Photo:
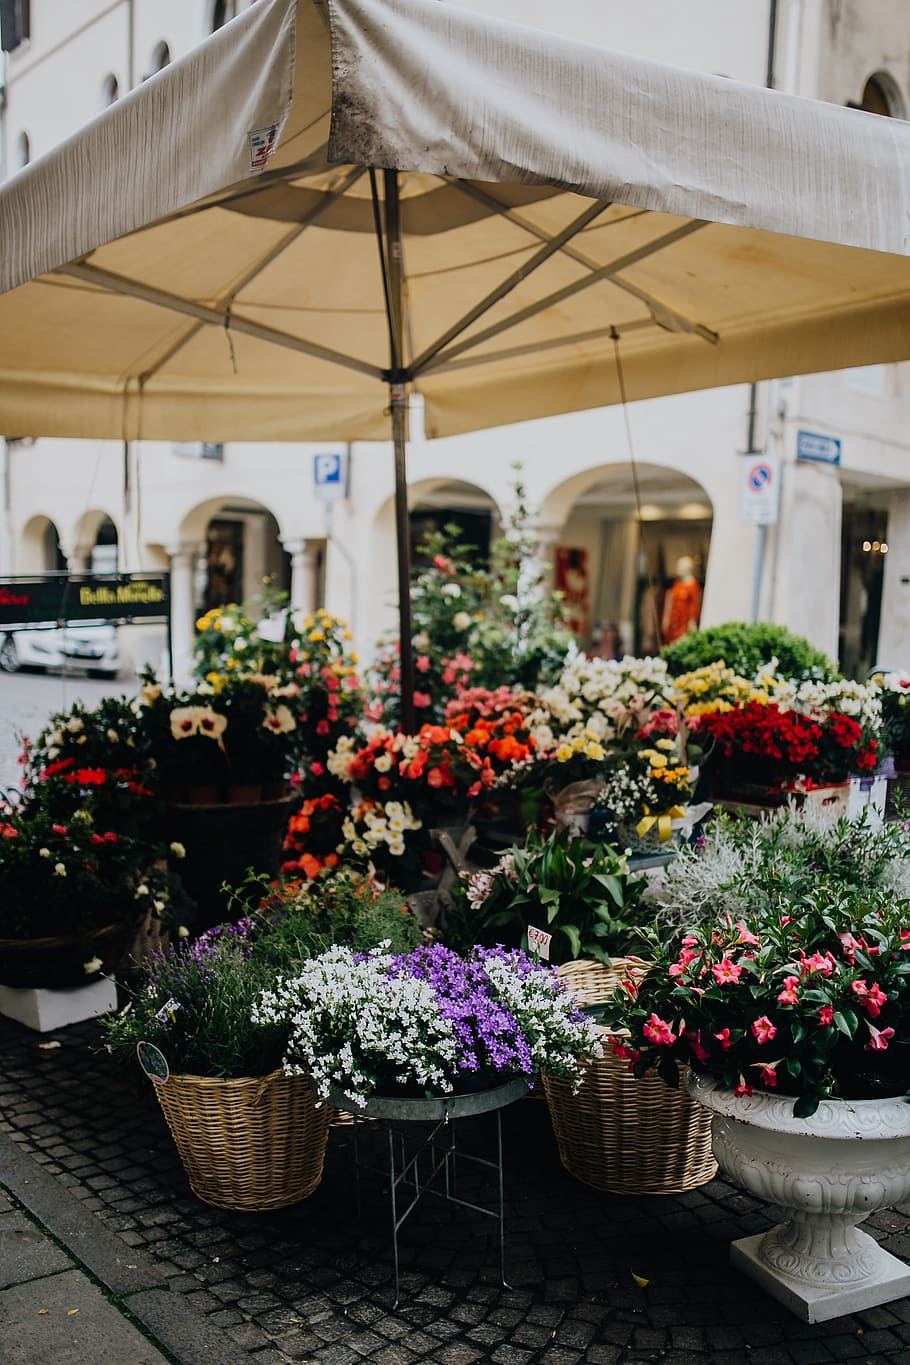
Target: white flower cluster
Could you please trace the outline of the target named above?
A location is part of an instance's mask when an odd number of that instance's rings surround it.
[[[519,975],[505,960],[487,957],[484,967],[500,1001],[515,1017],[527,1041],[534,1069],[546,1070],[572,1079],[576,1091],[582,1082],[587,1060],[600,1058],[603,1054],[595,1025],[586,1019],[577,1017],[574,1000],[569,991],[560,989],[556,977],[546,972]]]
[[[658,797],[653,781],[645,774],[635,774],[628,764],[622,764],[610,776],[597,796],[596,805],[607,812],[617,823],[642,816],[645,805],[652,808],[658,805]]]
[[[329,751],[326,760],[327,769],[331,775],[344,782],[351,782],[350,769],[358,747],[353,736],[342,736],[338,740],[335,749]]]
[[[408,802],[390,801],[384,804],[377,802],[364,801],[353,807],[345,817],[342,828],[345,840],[355,854],[368,857],[380,844],[387,844],[391,856],[402,856],[405,851],[405,832],[421,829],[423,823],[415,816]]]
[[[652,657],[605,660],[578,654],[568,663],[556,685],[542,693],[540,706],[530,719],[530,728],[539,748],[546,751],[560,744],[571,743],[584,734],[585,741],[602,743],[621,733],[645,711],[661,708],[673,708],[672,683],[664,660]]]
[[[341,1090],[350,1101],[362,1106],[384,1076],[400,1084],[415,1084],[433,1092],[450,1093],[459,1050],[450,1023],[443,1018],[432,985],[408,975],[391,976],[391,955],[380,947],[361,959],[349,948],[338,945],[305,964],[296,978],[281,980],[274,990],[263,992],[252,1013],[254,1024],[292,1024],[284,1069],[290,1074],[309,1074],[321,1099],[327,1099],[333,1089]]]
[[[882,726],[882,706],[879,688],[872,684],[862,684],[849,679],[828,683],[805,681],[797,685],[790,696],[780,700],[780,704],[788,704],[797,711],[813,716],[826,712],[834,712],[850,716],[866,728],[877,730]]]

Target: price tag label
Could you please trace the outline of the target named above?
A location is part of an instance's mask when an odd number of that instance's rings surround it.
[[[167,1060],[163,1053],[152,1043],[140,1040],[137,1044],[137,1054],[140,1065],[147,1076],[157,1085],[163,1085],[169,1078],[170,1072]]]
[[[543,960],[549,961],[550,955],[550,946],[552,939],[552,935],[529,924],[527,932],[530,951]]]
[[[154,1017],[162,1022],[175,1022],[177,1011],[182,1008],[181,1003],[172,997],[161,1007]]]

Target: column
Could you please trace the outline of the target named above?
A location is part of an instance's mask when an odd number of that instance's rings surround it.
[[[880,631],[876,661],[892,671],[910,668],[910,492],[901,491],[889,494],[889,512],[887,528],[888,553],[885,557]]]
[[[177,686],[186,685],[192,676],[192,649],[195,632],[195,611],[193,573],[198,550],[197,545],[181,543],[167,548],[170,561],[171,585],[171,622],[174,676]]]
[[[776,536],[775,586],[772,619],[807,639],[835,660],[838,654],[839,632],[842,492],[837,469],[805,462],[796,462],[785,467],[782,518]]]
[[[317,542],[298,539],[282,541],[283,547],[291,558],[290,605],[292,611],[314,612],[316,606],[316,578],[318,567]]]

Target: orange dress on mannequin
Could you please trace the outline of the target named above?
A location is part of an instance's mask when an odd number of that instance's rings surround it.
[[[700,617],[702,597],[701,587],[695,578],[684,580],[678,579],[671,585],[663,629],[663,644],[669,644],[686,634],[693,625],[697,625]]]

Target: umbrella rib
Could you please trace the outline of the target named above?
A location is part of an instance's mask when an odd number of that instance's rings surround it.
[[[662,314],[681,331],[694,333],[712,344],[717,344],[719,340],[718,334],[703,324],[694,321],[671,306],[627,281],[615,277],[614,285],[642,301],[657,315]],[[514,210],[502,204],[493,196],[469,182],[453,182],[457,190],[467,197],[491,209],[508,221],[542,241],[549,240],[548,234]],[[567,244],[562,247],[563,254],[592,271],[597,271],[598,263],[574,246]],[[636,217],[642,216],[643,210],[629,216]]]
[[[424,373],[443,367],[456,356],[516,326],[599,282],[606,280],[639,261],[671,245],[707,225],[704,220],[691,220],[647,244],[627,253],[583,278],[552,293],[495,324],[452,346],[435,356],[433,360],[423,366]]]
[[[170,311],[194,318],[203,323],[224,327],[285,349],[295,351],[380,379],[383,373],[381,369],[362,360],[249,320],[225,308],[211,307],[126,278],[83,261],[60,267],[56,273],[93,284],[107,291],[135,298]]]
[[[477,320],[498,303],[520,283],[533,273],[555,254],[563,249],[566,243],[610,206],[610,201],[599,200],[589,206],[554,237],[546,237],[540,250],[528,261],[521,265],[449,328],[413,361],[410,370],[415,376],[424,371],[432,360]]]
[[[356,167],[349,172],[334,190],[297,224],[227,291],[219,296],[219,304],[229,305],[239,292],[251,283],[296,240],[326,212],[329,207],[346,193],[363,175],[363,168]],[[141,378],[144,383],[155,375],[187,344],[196,336],[204,323],[198,320],[195,325],[186,328],[183,332],[150,367],[142,371]]]
[[[465,356],[446,365],[446,373],[520,357],[572,345],[579,345],[604,337],[623,336],[629,333],[659,326],[655,319],[648,317],[617,325],[608,325],[578,333],[515,346],[494,352],[486,352],[480,356]]]

